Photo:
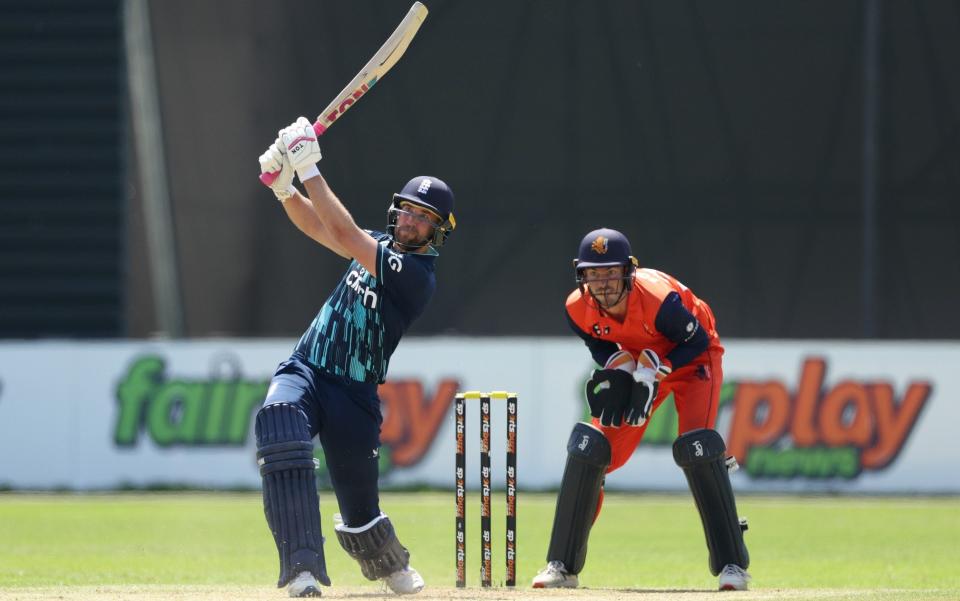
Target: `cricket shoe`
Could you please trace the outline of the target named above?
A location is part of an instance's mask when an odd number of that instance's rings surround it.
[[[751,578],[747,571],[735,564],[726,564],[719,575],[719,591],[744,591],[748,590],[748,583]]]
[[[293,580],[288,583],[287,588],[289,597],[301,598],[314,597],[321,597],[320,584],[310,571],[302,571]]]
[[[414,594],[419,592],[424,588],[425,584],[424,580],[416,570],[408,565],[406,568],[396,571],[382,579],[393,592],[397,594]]]
[[[578,578],[576,574],[569,573],[561,561],[550,561],[534,578],[532,582],[533,588],[578,588]]]

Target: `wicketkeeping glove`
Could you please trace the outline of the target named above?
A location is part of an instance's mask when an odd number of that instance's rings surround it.
[[[634,382],[625,416],[625,420],[628,425],[637,426],[643,425],[647,420],[652,409],[652,404],[657,395],[659,382],[664,376],[660,369],[661,362],[657,354],[652,349],[643,349],[638,356],[636,367],[632,375]]]
[[[592,416],[599,419],[601,425],[606,426],[621,427],[624,415],[630,403],[632,393],[635,383],[630,373],[619,369],[601,369],[593,371],[591,378],[587,381],[585,392]]]
[[[651,383],[645,382],[636,382],[632,384],[630,398],[625,413],[625,420],[628,425],[635,426],[641,426],[646,422],[650,414],[652,408],[652,404],[657,395],[658,387],[658,383],[655,381]]]

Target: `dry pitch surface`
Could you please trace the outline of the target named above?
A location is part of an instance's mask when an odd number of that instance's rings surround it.
[[[842,601],[890,601],[904,599],[957,599],[957,591],[915,590],[854,590],[822,589],[818,590],[774,589],[756,591],[719,593],[715,591],[618,589],[536,590],[529,589],[427,588],[418,595],[401,598],[412,600],[460,599],[497,600],[522,600],[543,599],[551,601],[597,599],[601,600],[674,601],[766,601],[779,600],[796,601],[819,600]],[[0,589],[0,601],[35,601],[43,599],[70,601],[281,601],[288,598],[281,589],[257,587],[146,586],[64,588],[56,587],[16,588]],[[402,597],[373,587],[338,587],[323,590],[323,597],[330,599],[387,599],[395,601]]]

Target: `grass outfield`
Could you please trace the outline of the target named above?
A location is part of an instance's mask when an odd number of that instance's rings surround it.
[[[278,562],[258,494],[189,494],[43,495],[0,493],[0,600],[17,599],[281,599],[285,595],[274,587]],[[742,496],[738,510],[751,520],[746,539],[752,555],[752,591],[722,594],[724,599],[960,599],[960,499],[759,497]],[[694,599],[717,598],[716,579],[709,574],[703,535],[695,509],[688,496],[610,494],[592,534],[589,557],[581,578],[581,591],[530,591],[529,581],[544,562],[555,497],[548,494],[520,494],[518,512],[518,590],[479,590],[479,501],[474,495],[468,505],[468,590],[454,588],[453,493],[384,493],[381,506],[389,513],[429,587],[418,598],[589,598]],[[364,581],[356,565],[331,537],[332,496],[321,495],[329,572],[336,586],[324,591],[326,597],[380,597],[381,584]],[[494,495],[494,582],[503,580],[503,494]]]

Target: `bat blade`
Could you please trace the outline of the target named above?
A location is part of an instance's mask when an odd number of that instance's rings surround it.
[[[427,8],[421,2],[415,2],[397,28],[357,75],[347,85],[340,93],[324,110],[318,117],[314,126],[319,136],[351,106],[365,94],[394,66],[404,53],[428,14]]]
[[[427,7],[417,0],[411,7],[401,22],[380,48],[359,72],[329,104],[318,117],[312,126],[317,136],[323,135],[328,128],[375,85],[399,60],[420,28],[428,13]],[[260,174],[260,181],[269,186],[276,178],[277,172]]]

